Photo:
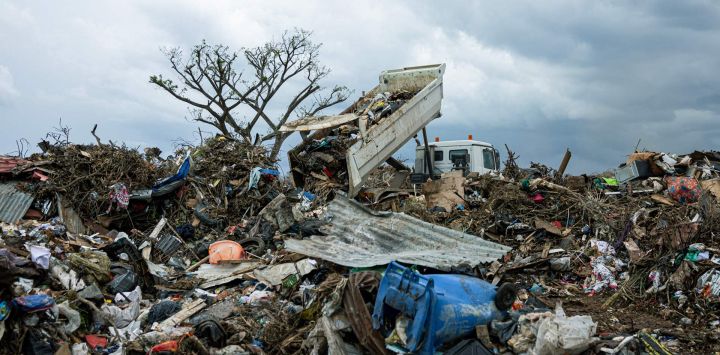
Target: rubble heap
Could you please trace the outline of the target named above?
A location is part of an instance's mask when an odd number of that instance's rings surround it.
[[[211,205],[207,213],[212,219],[223,218],[229,223],[240,220],[245,216],[254,216],[270,201],[276,196],[279,172],[275,167],[277,162],[268,158],[267,148],[260,146],[255,146],[249,143],[226,139],[219,137],[207,141],[196,149],[191,151],[190,155],[194,162],[194,177],[201,177],[193,186],[197,188],[195,197],[203,196],[205,202]]]
[[[112,145],[61,145],[28,159],[0,159],[0,229],[0,341],[4,352],[34,354],[161,354],[267,354],[461,353],[710,352],[719,349],[717,309],[720,299],[720,247],[715,239],[720,223],[720,155],[710,152],[679,155],[645,152],[633,153],[621,168],[600,175],[562,176],[539,163],[526,170],[511,163],[511,175],[448,172],[438,179],[413,186],[405,173],[386,166],[375,171],[356,201],[343,196],[344,150],[357,137],[348,126],[302,147],[300,169],[309,176],[302,189],[289,186],[263,148],[222,137],[211,138],[198,147],[185,147],[164,160],[156,150],[139,151]],[[378,120],[403,95],[372,98],[355,110]]]
[[[593,176],[567,176],[559,179],[552,169],[535,163],[515,180],[499,176],[470,174],[464,177],[461,172],[446,173],[435,184],[441,188],[424,189],[425,194],[407,199],[400,210],[426,221],[473,234],[514,248],[503,260],[479,271],[479,275],[488,280],[512,282],[521,289],[520,300],[539,299],[550,305],[562,300],[573,312],[592,315],[598,322],[598,331],[606,334],[649,332],[658,331],[676,352],[688,345],[716,344],[719,319],[714,314],[718,303],[717,282],[720,249],[716,238],[720,225],[720,156],[713,152],[673,155],[649,152],[630,154],[628,161],[615,171]],[[648,168],[627,176],[628,166],[644,163]],[[517,352],[527,351],[526,342],[516,347],[509,342],[511,349]],[[376,208],[388,208],[387,203]]]

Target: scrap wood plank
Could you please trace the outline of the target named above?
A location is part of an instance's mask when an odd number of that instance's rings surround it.
[[[164,216],[157,224],[149,236],[149,239],[153,240],[157,240],[160,233],[166,224],[168,222]]]
[[[549,233],[559,236],[563,236],[562,231],[557,227],[551,223],[548,222],[538,218],[536,218],[534,222],[534,224],[535,228],[539,229],[543,229]]]
[[[315,178],[320,180],[327,181],[328,181],[328,177],[324,175],[319,174],[314,172],[311,172],[310,175]]]
[[[497,285],[500,282],[506,272],[507,273],[516,272],[531,267],[541,265],[551,259],[549,258],[540,258],[523,264],[517,265],[513,265],[503,264],[495,273],[492,283],[493,285]]]
[[[255,278],[249,273],[242,273],[238,274],[229,275],[224,277],[216,278],[210,281],[207,281],[199,285],[198,288],[202,289],[206,289],[222,285],[236,280],[243,279],[251,280]]]
[[[174,327],[180,324],[187,319],[197,313],[201,310],[206,306],[205,300],[201,299],[197,299],[185,305],[182,310],[157,325],[153,330],[160,330]]]
[[[658,194],[654,194],[650,196],[652,200],[666,205],[671,206],[675,205],[675,202],[669,198],[665,196]]]
[[[541,258],[524,264],[513,266],[512,266],[505,268],[505,266],[504,265],[498,273],[502,273],[516,271],[524,269],[532,266],[536,266],[541,264],[549,260],[549,259],[545,258]]]
[[[27,257],[31,254],[27,251],[22,249],[19,249],[9,245],[3,245],[2,247],[15,254],[23,257]]]
[[[61,241],[64,243],[72,246],[85,247],[93,248],[96,246],[83,239],[77,239],[75,240],[67,240]]]

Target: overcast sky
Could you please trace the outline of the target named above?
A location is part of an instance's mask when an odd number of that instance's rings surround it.
[[[89,130],[98,122],[100,138],[123,141],[132,146],[158,146],[168,152],[177,138],[196,139],[197,123],[187,121],[187,107],[148,83],[149,74],[170,72],[160,48],[178,46],[189,49],[203,39],[237,48],[254,46],[279,37],[284,30],[298,27],[313,31],[313,40],[323,43],[320,60],[334,71],[325,84],[347,85],[356,95],[373,87],[381,70],[432,63],[447,63],[442,117],[429,126],[431,138],[462,139],[468,134],[502,148],[504,143],[520,154],[522,164],[537,160],[557,167],[566,146],[574,153],[569,172],[596,172],[617,166],[641,139],[640,148],[677,153],[720,148],[720,3],[716,1],[547,1],[483,2],[349,1],[214,1],[212,5],[197,1],[105,1],[85,2],[0,1],[0,154],[15,151],[15,139],[26,138],[34,144],[61,119],[72,128],[71,139],[76,142],[93,142]],[[412,158],[412,149],[402,149],[400,157]],[[342,105],[327,113],[340,112]]]

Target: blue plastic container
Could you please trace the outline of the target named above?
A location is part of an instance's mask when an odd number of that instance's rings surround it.
[[[507,313],[498,309],[495,303],[496,287],[480,279],[464,275],[444,274],[422,275],[393,261],[387,268],[378,290],[372,318],[374,329],[380,329],[385,313],[389,307],[411,319],[407,328],[407,350],[424,354],[433,354],[437,348],[448,342],[474,333],[476,326],[488,324],[495,319],[502,319]]]

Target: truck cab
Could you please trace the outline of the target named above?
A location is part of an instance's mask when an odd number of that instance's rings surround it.
[[[490,143],[474,140],[469,135],[468,140],[439,141],[436,137],[436,141],[428,144],[429,152],[429,156],[431,160],[433,169],[433,175],[437,175],[454,170],[463,170],[467,173],[472,172],[476,172],[482,175],[491,172],[497,172],[500,166],[499,155],[497,151]],[[416,155],[414,173],[428,174],[428,166],[425,160],[425,148],[422,144],[416,147]]]

